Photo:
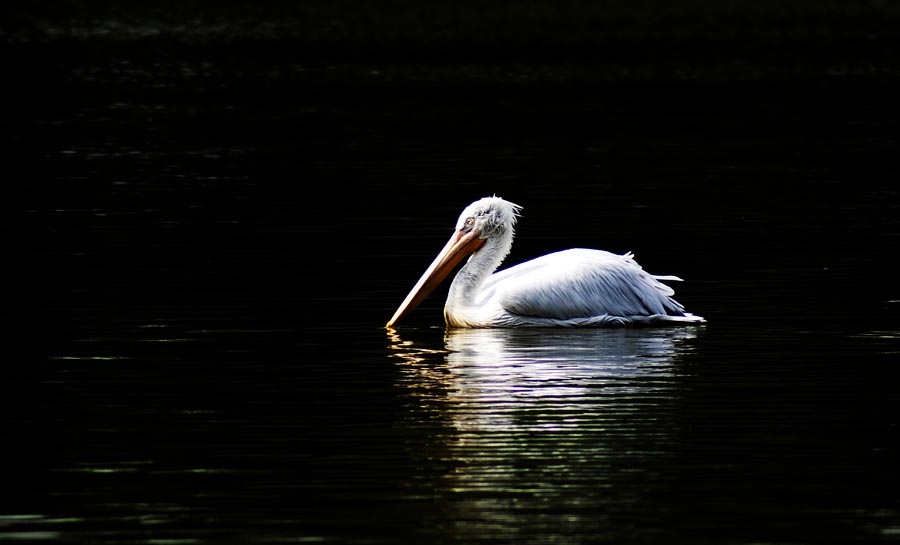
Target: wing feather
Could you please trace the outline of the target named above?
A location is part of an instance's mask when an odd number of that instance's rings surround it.
[[[675,277],[656,277],[643,270],[633,259],[632,254],[618,255],[599,250],[573,249],[546,255],[499,272],[491,276],[484,286],[485,292],[497,298],[501,306],[509,312],[525,316],[536,316],[559,319],[583,318],[606,315],[621,316],[683,315],[683,307],[672,298],[674,291],[658,279],[675,280]]]

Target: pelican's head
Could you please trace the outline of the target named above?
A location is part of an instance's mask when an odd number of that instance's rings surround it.
[[[456,231],[465,233],[474,232],[481,240],[499,234],[512,234],[521,206],[515,204],[495,196],[483,198],[471,204],[464,209],[459,218],[456,225]]]
[[[462,260],[478,251],[489,241],[496,248],[498,244],[501,249],[497,256],[501,261],[511,245],[514,228],[520,206],[494,196],[480,199],[466,207],[459,218],[453,235],[407,296],[386,326],[391,327],[405,314],[417,306]]]

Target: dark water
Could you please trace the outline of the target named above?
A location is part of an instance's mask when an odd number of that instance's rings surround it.
[[[86,1],[49,8],[5,6],[2,34],[5,256],[6,291],[0,541],[84,543],[671,543],[700,544],[892,543],[900,541],[898,248],[898,11],[889,5],[782,3],[768,11],[757,4],[546,4],[475,6],[330,3],[230,5],[208,14],[189,3],[120,9]],[[462,206],[494,192],[525,207],[509,264],[571,246],[633,252],[649,272],[683,276],[675,297],[709,322],[701,327],[649,329],[444,331],[440,289],[392,333],[382,327],[446,239]]]

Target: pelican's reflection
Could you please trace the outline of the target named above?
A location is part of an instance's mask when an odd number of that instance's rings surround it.
[[[431,483],[429,493],[450,501],[450,512],[441,513],[456,536],[467,542],[508,533],[512,540],[524,527],[535,534],[555,530],[562,514],[567,522],[566,532],[597,532],[597,524],[616,525],[615,520],[594,518],[590,512],[640,500],[644,494],[653,494],[661,468],[675,455],[673,434],[677,433],[678,358],[690,349],[691,341],[697,334],[695,329],[676,328],[668,329],[497,329],[447,330],[442,338],[436,330],[390,332],[390,347],[402,374],[398,385],[411,401],[401,424],[426,433],[416,449],[424,473],[411,483]]]
[[[427,493],[447,501],[441,520],[459,540],[475,542],[487,536],[517,538],[523,528],[536,535],[558,532],[588,533],[601,530],[597,525],[617,526],[615,520],[591,515],[599,509],[609,513],[624,502],[638,502],[659,483],[660,468],[672,459],[677,430],[678,358],[689,350],[695,329],[674,328],[670,329],[485,329],[436,331],[429,330],[390,332],[390,348],[400,371],[399,386],[410,401],[400,424],[416,432],[423,442],[414,447],[422,473],[410,481],[416,494]],[[562,516],[567,528],[557,527]]]
[[[416,332],[417,336],[401,337],[398,332],[390,330],[390,348],[402,364],[405,385],[442,390],[448,399],[491,408],[490,421],[496,416],[496,405],[533,401],[548,405],[558,405],[576,401],[583,406],[586,400],[603,404],[615,401],[615,396],[634,396],[664,391],[672,387],[673,361],[697,332],[692,328],[664,328],[660,329],[448,329],[441,340],[434,331]]]
[[[459,429],[518,429],[522,431],[560,434],[614,428],[629,420],[635,409],[649,401],[657,402],[672,389],[673,359],[677,340],[689,333],[684,330],[660,330],[649,334],[646,330],[595,330],[566,330],[548,335],[546,331],[512,330],[499,333],[495,330],[462,330],[449,332],[446,339],[448,365],[455,382],[451,398],[470,405],[487,409],[457,415],[455,426]]]

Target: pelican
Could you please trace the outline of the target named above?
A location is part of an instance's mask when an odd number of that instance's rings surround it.
[[[650,324],[688,324],[705,322],[704,318],[685,312],[684,307],[672,298],[674,290],[659,281],[681,281],[679,277],[651,275],[635,262],[632,253],[620,255],[600,250],[576,248],[556,252],[495,272],[511,249],[515,225],[522,207],[494,196],[480,199],[466,207],[459,217],[453,235],[412,289],[386,325],[390,328],[428,296],[439,283],[465,258],[470,257],[452,281],[444,309],[445,322],[450,327],[473,328],[534,327],[587,327]]]

